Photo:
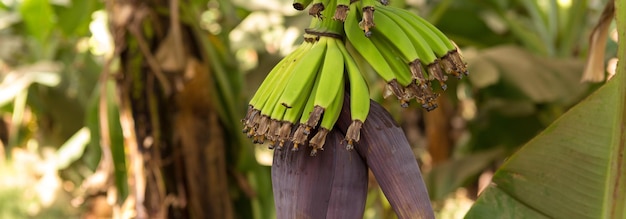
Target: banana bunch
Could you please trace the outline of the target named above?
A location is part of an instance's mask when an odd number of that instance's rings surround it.
[[[385,97],[395,95],[405,108],[412,99],[416,99],[429,112],[437,107],[435,100],[438,95],[432,90],[431,81],[438,80],[442,89],[446,89],[447,74],[460,78],[467,73],[467,69],[460,56],[456,47],[442,32],[420,17],[402,9],[386,6],[387,0],[294,0],[293,7],[298,10],[303,10],[310,5],[309,14],[313,16],[310,27],[305,29],[304,42],[294,51],[281,60],[270,72],[250,101],[247,114],[243,121],[244,133],[256,143],[263,143],[268,140],[271,148],[283,148],[288,141],[293,143],[293,150],[298,150],[303,144],[312,147],[311,155],[315,155],[324,145],[328,134],[339,118],[346,93],[350,95],[350,124],[345,133],[346,148],[350,150],[359,142],[361,130],[370,110],[368,86],[355,59],[363,59],[387,82]],[[356,49],[352,50],[346,49],[347,43]]]
[[[430,81],[437,80],[444,91],[447,87],[445,83],[447,79],[446,73],[459,78],[469,73],[456,47],[442,32],[422,18],[403,9],[387,6],[376,0],[361,0],[350,5],[350,10],[344,24],[345,33],[348,41],[356,50],[388,84],[385,93],[385,97],[393,94],[399,99],[403,107],[407,107],[411,99],[415,98],[427,111],[434,110],[437,106],[434,101],[438,94],[433,93]]]
[[[315,155],[318,150],[323,150],[326,137],[335,124],[342,109],[346,79],[349,80],[350,91],[352,95],[351,101],[353,105],[351,113],[354,125],[350,126],[353,134],[346,137],[349,150],[353,147],[353,142],[358,142],[360,135],[360,127],[369,113],[369,93],[367,85],[356,64],[339,38],[320,36],[307,36],[304,43],[278,63],[269,74],[249,103],[249,109],[244,121],[244,132],[256,143],[262,143],[266,140],[270,141],[270,148],[282,148],[288,140],[293,142],[293,150],[298,150],[299,146],[307,144],[312,147],[311,155]]]

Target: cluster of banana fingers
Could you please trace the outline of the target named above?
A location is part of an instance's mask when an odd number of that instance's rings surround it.
[[[307,36],[307,40],[293,52],[280,61],[268,75],[251,100],[248,112],[244,121],[244,132],[257,143],[270,142],[270,148],[282,148],[288,140],[293,142],[293,150],[298,150],[300,145],[307,144],[312,147],[311,155],[315,155],[317,151],[322,149],[327,135],[337,121],[343,105],[345,84],[347,79],[350,87],[352,109],[351,114],[353,120],[352,135],[347,135],[348,149],[353,148],[353,142],[358,142],[360,135],[360,127],[369,113],[369,93],[367,85],[357,65],[348,52],[343,42],[339,39],[333,37],[317,36]]]
[[[446,87],[447,73],[460,79],[468,73],[466,66],[462,60],[456,46],[438,29],[422,18],[406,10],[384,5],[376,0],[362,0],[354,3],[350,6],[350,10],[358,13],[348,13],[344,25],[347,40],[387,83],[387,87],[385,91],[385,97],[394,95],[400,100],[402,107],[407,107],[410,100],[415,98],[427,111],[437,108],[435,101],[437,94],[432,90],[431,81],[437,80],[444,91]]]
[[[309,14],[314,17],[311,27],[316,27],[306,31],[305,40],[298,48],[283,59],[273,68],[250,101],[247,116],[243,119],[244,131],[255,143],[264,143],[269,140],[270,148],[283,148],[287,141],[293,142],[293,150],[298,150],[300,146],[307,145],[312,148],[311,156],[323,149],[326,137],[337,121],[341,112],[346,86],[349,86],[351,123],[345,135],[346,147],[350,151],[360,139],[360,130],[369,112],[369,90],[356,59],[363,59],[387,82],[385,97],[395,95],[405,108],[413,98],[429,111],[437,107],[435,100],[438,94],[433,91],[431,82],[435,80],[439,81],[441,88],[446,89],[447,74],[460,78],[468,73],[456,47],[442,32],[420,17],[402,9],[386,6],[386,0],[363,0],[359,1],[341,0],[294,0],[294,9],[303,10],[310,5]],[[349,43],[355,50],[346,49]],[[329,26],[327,33],[324,24]]]

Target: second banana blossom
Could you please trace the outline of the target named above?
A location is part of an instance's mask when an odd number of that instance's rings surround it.
[[[289,141],[293,142],[293,150],[297,150],[305,144],[312,148],[310,154],[314,155],[322,150],[328,133],[334,126],[339,117],[344,99],[344,90],[349,90],[351,110],[350,114],[352,122],[345,135],[346,147],[350,151],[360,139],[360,130],[369,112],[369,90],[358,61],[365,60],[387,83],[385,97],[393,95],[397,97],[403,107],[407,107],[411,99],[415,99],[429,112],[437,107],[435,100],[439,95],[432,90],[431,81],[437,80],[444,91],[446,87],[447,73],[459,78],[469,73],[455,45],[440,31],[422,18],[405,10],[385,5],[378,1],[372,0],[352,2],[343,0],[313,1],[302,1],[296,0],[293,7],[302,11],[311,3],[310,13],[313,17],[311,27],[304,36],[305,40],[298,48],[283,59],[273,68],[250,101],[247,116],[243,119],[244,131],[255,143],[263,143],[268,140],[271,148],[281,148]],[[346,44],[351,44],[354,50],[347,50]]]

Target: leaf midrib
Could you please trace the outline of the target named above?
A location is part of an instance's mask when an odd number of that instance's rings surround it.
[[[617,74],[613,80],[617,82],[617,89],[618,93],[616,98],[618,103],[615,107],[619,107],[618,112],[621,112],[615,122],[615,130],[613,140],[614,146],[610,160],[610,171],[609,182],[612,182],[606,194],[609,201],[609,218],[626,218],[624,207],[626,204],[626,184],[624,175],[626,168],[626,164],[624,154],[626,150],[626,92],[626,66],[623,65],[626,60],[626,32],[626,6],[623,1],[615,1],[616,11],[616,26],[622,28],[617,28],[618,34],[620,39],[618,49],[618,58],[620,61],[617,67]]]

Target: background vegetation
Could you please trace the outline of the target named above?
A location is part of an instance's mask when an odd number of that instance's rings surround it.
[[[223,218],[271,218],[274,210],[269,175],[272,153],[263,146],[254,146],[241,135],[238,121],[251,95],[274,64],[298,45],[310,17],[293,9],[288,0],[209,0],[150,1],[44,0],[0,0],[0,140],[0,218],[48,218],[118,216],[137,213],[131,206],[144,201],[147,215],[169,215],[173,217],[219,215]],[[471,77],[450,84],[445,97],[440,99],[440,109],[427,113],[415,106],[403,111],[394,100],[383,100],[380,90],[372,90],[372,97],[388,108],[403,127],[421,165],[437,215],[441,218],[460,218],[465,214],[504,160],[600,86],[580,81],[589,49],[588,38],[606,2],[599,0],[521,0],[511,1],[395,0],[391,4],[410,9],[431,21],[460,46],[470,68]],[[393,213],[375,183],[371,181],[366,218],[394,218]],[[618,47],[611,27],[605,61],[611,63]],[[171,40],[171,30],[176,28],[184,40]],[[383,84],[372,75],[369,84]],[[127,125],[127,121],[135,121],[135,127]],[[213,155],[214,162],[203,162]],[[535,168],[551,169],[544,165]]]

